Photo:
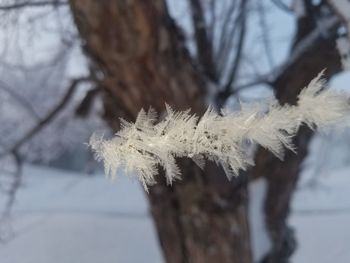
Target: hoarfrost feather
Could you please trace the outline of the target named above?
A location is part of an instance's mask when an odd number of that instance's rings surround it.
[[[151,107],[147,112],[141,109],[134,124],[121,119],[121,129],[113,139],[105,140],[102,136],[92,135],[89,144],[97,160],[103,161],[106,174],[113,177],[119,168],[124,168],[129,175],[136,175],[147,191],[149,186],[155,184],[155,177],[158,173],[159,166],[164,169],[167,183],[171,184],[175,179],[180,179],[181,172],[176,163],[176,157],[191,157],[199,167],[203,168],[205,159],[213,161],[222,166],[228,178],[238,175],[239,172],[254,164],[246,155],[245,142],[249,141],[260,145],[282,159],[285,148],[295,151],[291,140],[303,123],[312,128],[318,127],[335,126],[340,127],[346,125],[344,118],[349,112],[349,105],[347,96],[330,90],[325,87],[321,72],[299,95],[297,106],[285,105],[281,106],[274,98],[259,104],[242,104],[241,112],[229,112],[223,109],[219,115],[210,106],[201,118],[187,111],[177,112],[166,104],[167,117],[157,123],[157,113]]]

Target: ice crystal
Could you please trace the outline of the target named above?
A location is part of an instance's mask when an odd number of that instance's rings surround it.
[[[119,168],[124,168],[128,174],[135,174],[141,182],[147,191],[149,185],[155,184],[155,177],[158,173],[159,166],[164,169],[167,182],[171,184],[175,179],[179,179],[181,174],[180,170],[176,163],[176,157],[185,157],[192,158],[202,169],[206,160],[210,160],[222,165],[229,179],[254,163],[246,156],[244,144],[248,142],[256,143],[267,149],[279,158],[283,159],[284,149],[295,150],[291,139],[297,132],[301,124],[305,124],[312,128],[333,125],[344,125],[344,116],[349,112],[349,106],[346,96],[329,90],[325,86],[320,74],[299,94],[297,106],[286,105],[282,106],[274,99],[264,102],[265,107],[261,104],[243,104],[240,112],[230,112],[223,110],[219,113],[215,112],[210,106],[201,118],[187,111],[176,112],[170,106],[166,105],[167,116],[157,123],[157,113],[152,108],[147,112],[143,110],[140,111],[134,124],[121,119],[122,129],[109,141],[95,135],[90,138],[90,146],[95,153],[97,159],[103,161],[106,174],[110,176],[115,176]]]

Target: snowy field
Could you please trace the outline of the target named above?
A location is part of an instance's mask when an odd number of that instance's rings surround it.
[[[346,168],[333,170],[332,174],[324,174],[318,180],[318,184],[313,188],[302,188],[296,193],[293,204],[293,212],[289,222],[296,228],[296,235],[299,243],[297,252],[293,258],[293,262],[298,263],[307,263],[311,262],[324,263],[350,263],[350,169]]]
[[[11,224],[11,238],[5,243],[0,245],[0,263],[63,263],[82,262],[87,263],[150,262],[154,263],[162,262],[161,254],[159,250],[154,227],[148,213],[145,197],[138,183],[122,177],[112,182],[108,181],[102,175],[84,176],[41,167],[25,166],[23,184],[18,194],[17,200],[13,213],[13,220]],[[344,263],[350,262],[350,199],[348,195],[348,191],[350,184],[349,169],[335,171],[331,176],[322,176],[318,182],[321,186],[313,188],[308,187],[302,188],[297,192],[293,205],[293,214],[289,222],[295,227],[299,244],[297,252],[292,258],[294,263],[308,263],[312,262],[323,263],[331,262]]]
[[[84,176],[41,167],[25,166],[23,185],[18,193],[17,200],[13,213],[11,237],[5,244],[0,244],[0,263],[86,263],[151,262],[157,263],[162,261],[153,225],[149,216],[145,197],[138,183],[130,180],[126,177],[122,177],[118,180],[111,182],[101,175],[91,176]]]

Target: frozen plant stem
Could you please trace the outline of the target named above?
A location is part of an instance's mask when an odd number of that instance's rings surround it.
[[[175,160],[176,157],[185,157],[192,158],[200,167],[204,166],[205,160],[210,160],[222,165],[228,178],[237,175],[240,169],[244,170],[254,162],[247,157],[244,146],[246,141],[258,144],[272,152],[276,156],[282,159],[284,154],[284,148],[294,151],[292,139],[302,124],[307,124],[310,128],[330,126],[345,126],[344,118],[349,112],[349,106],[347,96],[331,91],[325,87],[320,73],[298,96],[298,101],[296,106],[285,105],[281,106],[274,98],[259,104],[243,104],[240,112],[229,112],[223,109],[220,114],[209,108],[201,118],[187,111],[177,112],[166,105],[167,115],[164,120],[157,122],[157,114],[152,108],[146,112],[141,109],[134,124],[121,119],[122,128],[113,139],[108,140],[93,134],[89,143],[97,159],[104,162],[105,173],[110,176],[115,176],[118,168],[124,168],[127,174],[135,174],[142,183],[147,192],[148,186],[155,183],[155,176],[158,172],[158,166],[163,166],[167,181],[170,185],[175,179],[179,179],[181,174]]]

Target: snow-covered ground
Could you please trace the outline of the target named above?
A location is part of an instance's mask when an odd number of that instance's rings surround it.
[[[112,182],[101,175],[80,175],[47,168],[25,165],[23,183],[18,193],[11,224],[11,236],[6,242],[0,245],[0,263],[61,263],[82,262],[86,263],[145,262],[162,262],[162,257],[159,248],[154,227],[150,218],[144,194],[138,183],[126,177],[121,177]],[[299,244],[296,254],[292,257],[294,263],[307,263],[311,262],[324,263],[330,262],[345,263],[350,262],[350,199],[348,195],[350,184],[349,168],[335,169],[331,175],[325,174],[318,178],[316,187],[310,187],[301,185],[295,196],[293,204],[293,213],[289,221],[295,228]],[[256,243],[267,242],[263,232],[259,232],[260,240]],[[255,251],[261,252],[268,248],[268,242],[265,247]],[[253,231],[260,231],[262,226],[257,226]],[[258,199],[262,197],[263,193],[256,195]],[[7,233],[10,229],[7,225],[6,229]]]
[[[329,131],[323,134],[319,133],[314,136],[309,147],[309,154],[302,166],[302,173],[291,206],[291,215],[288,223],[293,226],[296,233],[297,243],[297,249],[292,258],[292,263],[308,263],[312,262],[323,263],[350,263],[350,172],[349,129],[342,131]],[[249,185],[249,217],[251,229],[254,259],[257,261],[267,253],[271,247],[269,238],[266,232],[263,213],[262,214],[267,185],[264,179],[260,178]]]
[[[5,244],[0,244],[0,263],[103,263],[129,262],[133,263],[144,262],[162,262],[161,254],[159,250],[154,227],[148,213],[145,197],[138,183],[123,177],[112,182],[108,180],[102,175],[84,176],[51,169],[26,165],[24,169],[23,184],[18,193],[11,224],[11,232],[12,236]],[[9,225],[4,229],[9,232]]]
[[[293,257],[293,262],[298,263],[307,263],[311,262],[326,263],[346,263],[350,262],[350,168],[342,168],[340,169],[335,169],[330,173],[321,174],[315,186],[304,186],[301,182],[300,188],[296,193],[292,206],[293,212],[289,222],[295,227],[298,243],[298,247],[297,251]],[[305,173],[304,177],[308,176]]]

